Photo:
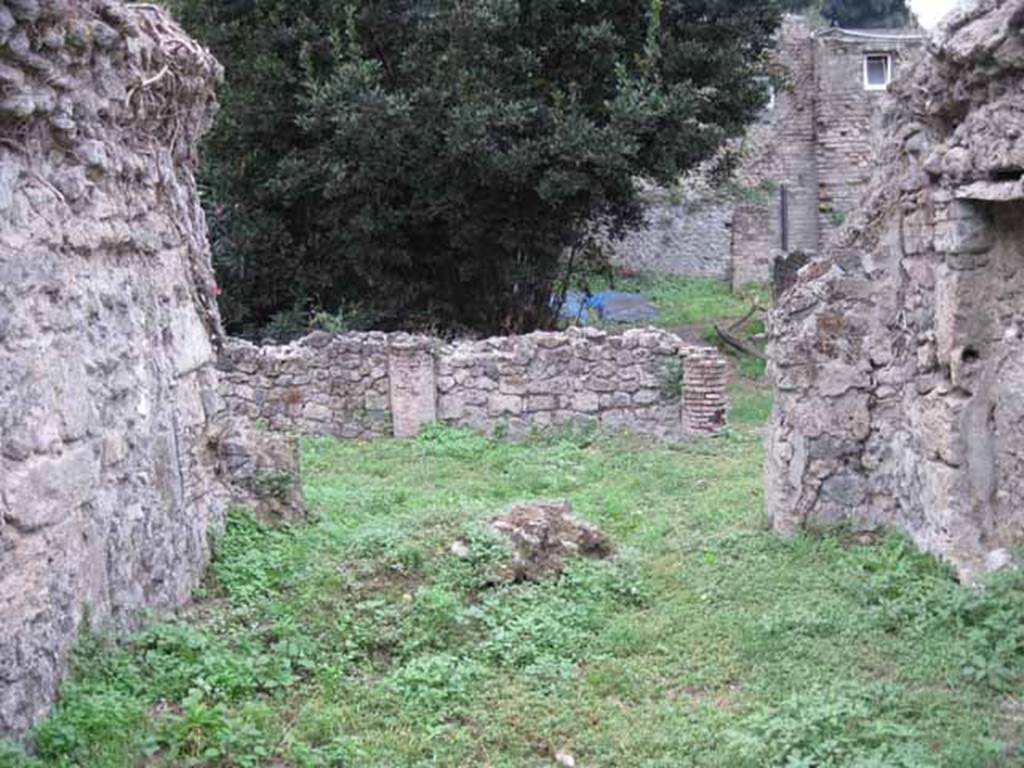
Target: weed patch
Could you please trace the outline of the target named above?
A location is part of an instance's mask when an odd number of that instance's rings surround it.
[[[979,589],[962,587],[944,567],[896,535],[862,544],[841,531],[816,538],[779,539],[765,529],[762,508],[758,417],[755,408],[721,439],[669,446],[585,433],[563,433],[515,445],[436,426],[415,441],[345,442],[315,438],[304,442],[304,490],[317,518],[306,526],[273,527],[233,510],[197,605],[119,641],[89,636],[79,643],[70,680],[52,717],[30,735],[31,754],[11,744],[0,747],[3,768],[202,766],[549,766],[562,750],[587,767],[766,766],[836,768],[955,766],[1024,766],[1015,714],[1024,668],[1024,578],[1017,571],[998,575]],[[560,577],[516,584],[500,577],[510,548],[487,523],[515,501],[569,498],[577,515],[598,525],[616,545],[611,560],[570,559]]]

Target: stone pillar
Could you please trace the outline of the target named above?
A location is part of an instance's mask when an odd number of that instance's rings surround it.
[[[697,347],[683,350],[683,372],[682,425],[684,433],[703,436],[721,434],[726,429],[726,397],[727,363],[718,351],[712,348]]]
[[[388,353],[388,364],[391,408],[394,436],[400,438],[415,437],[425,425],[437,420],[437,391],[433,348],[429,339],[399,334],[390,338]]]

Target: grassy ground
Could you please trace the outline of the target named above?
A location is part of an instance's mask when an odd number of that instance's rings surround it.
[[[756,427],[740,425],[726,437],[672,448],[579,433],[515,446],[441,428],[414,441],[348,442],[320,439],[305,443],[306,492],[319,520],[307,526],[268,529],[243,513],[233,513],[200,601],[181,619],[155,623],[120,646],[92,636],[81,641],[74,675],[54,716],[33,734],[37,758],[0,748],[0,766],[144,766],[554,766],[560,752],[586,767],[785,766],[884,768],[1022,766],[1020,681],[1024,662],[1023,577],[1007,575],[982,592],[957,586],[946,570],[894,537],[868,544],[841,534],[784,541],[767,532],[762,512],[760,439]],[[567,496],[579,514],[601,526],[618,545],[614,561],[575,561],[560,581],[495,586],[491,578],[506,551],[484,523],[512,500]],[[470,557],[458,558],[448,548],[458,537],[470,542]]]
[[[613,283],[616,290],[639,293],[650,298],[658,309],[658,315],[653,324],[659,327],[674,329],[690,326],[709,326],[712,321],[744,317],[755,299],[761,306],[769,303],[768,287],[755,283],[737,292],[731,290],[729,283],[713,278],[647,274],[628,277],[617,277]],[[593,280],[590,288],[595,294],[612,286],[606,280]]]

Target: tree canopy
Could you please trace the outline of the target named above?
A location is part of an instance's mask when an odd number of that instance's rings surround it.
[[[787,12],[817,14],[827,23],[846,28],[859,28],[902,27],[914,23],[915,19],[905,0],[781,0],[783,10]]]
[[[636,176],[667,183],[714,154],[726,138],[741,133],[763,102],[764,55],[780,15],[774,0],[180,0],[177,10],[192,33],[211,46],[227,69],[221,116],[207,145],[202,175],[226,322],[233,331],[265,323],[282,309],[319,307],[329,311],[358,302],[383,327],[437,326],[486,332],[524,331],[551,323],[551,296],[563,285],[573,256],[586,249],[594,221],[601,221],[614,233],[638,219]]]
[[[822,10],[823,18],[838,26],[846,28],[862,28],[901,27],[907,25],[912,18],[906,0],[825,0]]]

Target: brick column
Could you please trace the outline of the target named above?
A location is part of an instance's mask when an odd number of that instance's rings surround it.
[[[727,362],[717,350],[709,347],[692,347],[683,350],[683,381],[682,424],[684,433],[701,436],[721,434],[726,429],[726,398]]]
[[[437,391],[433,347],[429,339],[401,334],[390,337],[388,348],[388,365],[393,433],[396,438],[415,437],[425,425],[437,420]]]

